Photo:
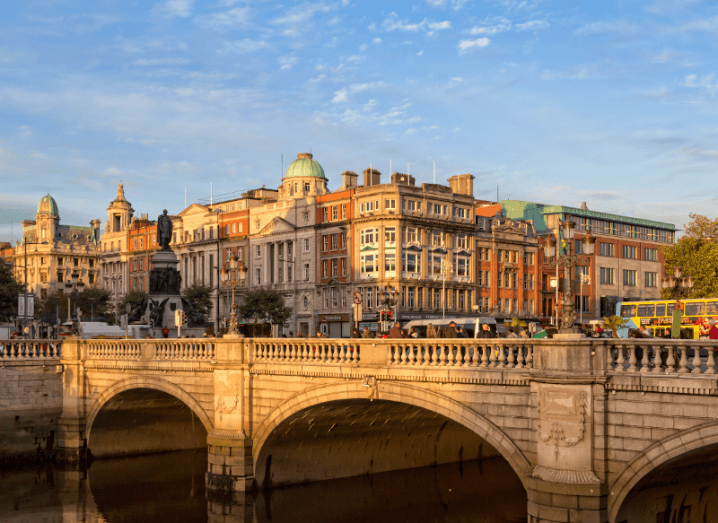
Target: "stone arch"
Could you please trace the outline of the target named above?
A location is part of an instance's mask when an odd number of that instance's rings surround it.
[[[712,421],[677,433],[651,445],[629,464],[625,467],[623,471],[613,483],[609,491],[608,510],[609,522],[615,522],[622,504],[628,495],[638,482],[656,468],[670,460],[692,451],[714,444],[718,444],[718,422]]]
[[[376,385],[377,389],[375,399],[391,401],[412,405],[437,413],[468,428],[496,449],[509,464],[524,485],[532,468],[530,463],[523,453],[510,438],[493,423],[472,409],[454,400],[435,392],[408,385],[391,382],[383,382]],[[288,398],[272,410],[263,421],[253,436],[253,457],[255,468],[263,446],[275,428],[292,415],[306,408],[333,401],[352,399],[369,399],[368,391],[373,390],[356,381],[348,382],[343,380],[303,391]]]
[[[208,434],[213,428],[213,423],[202,407],[192,396],[179,386],[164,379],[153,377],[130,377],[116,382],[108,387],[98,395],[87,415],[86,420],[86,437],[89,441],[90,432],[94,421],[97,415],[105,404],[111,399],[117,395],[127,390],[147,388],[164,392],[176,398],[184,403],[197,417],[201,422]]]

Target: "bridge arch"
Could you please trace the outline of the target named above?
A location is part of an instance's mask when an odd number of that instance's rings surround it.
[[[512,469],[524,484],[530,474],[531,464],[514,442],[494,424],[474,410],[450,398],[432,391],[394,382],[377,383],[377,392],[374,399],[390,401],[419,407],[443,416],[467,428],[490,444],[508,462]],[[343,380],[337,382],[309,389],[288,398],[270,412],[254,434],[253,443],[253,458],[256,471],[258,460],[264,446],[274,429],[291,416],[307,408],[335,401],[346,400],[368,400],[371,390],[357,381],[348,382]]]
[[[98,414],[105,405],[114,397],[123,392],[135,389],[151,389],[160,391],[168,394],[183,402],[194,414],[200,421],[208,434],[213,428],[213,423],[202,407],[192,396],[179,386],[169,381],[160,378],[147,376],[149,377],[132,377],[120,380],[114,383],[102,391],[94,401],[86,417],[86,436],[88,441],[93,423]]]
[[[664,463],[688,453],[712,445],[718,444],[718,421],[714,421],[676,433],[650,446],[628,465],[614,482],[609,491],[608,510],[609,522],[615,522],[623,503],[631,491],[638,483],[642,479]]]

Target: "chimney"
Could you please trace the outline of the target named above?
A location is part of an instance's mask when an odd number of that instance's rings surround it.
[[[474,178],[471,174],[468,173],[464,174],[458,174],[448,179],[452,192],[458,194],[468,195],[473,197],[473,182]]]
[[[415,178],[412,176],[398,172],[394,172],[391,178],[391,183],[394,184],[402,185],[415,186]]]
[[[364,187],[374,186],[375,185],[380,185],[381,181],[380,182],[381,173],[377,170],[368,168],[363,171],[364,177]]]
[[[344,171],[341,176],[343,181],[342,184],[342,189],[347,189],[357,187],[358,179],[358,174],[352,171]]]
[[[583,202],[582,203],[580,209],[583,210],[588,210],[588,208],[585,201]]]

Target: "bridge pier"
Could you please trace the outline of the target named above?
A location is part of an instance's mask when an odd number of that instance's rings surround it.
[[[607,523],[607,493],[602,485],[585,485],[550,483],[530,479],[527,488],[527,495],[528,523],[565,523],[569,522],[592,523]]]
[[[233,505],[239,500],[243,500],[245,492],[253,489],[255,485],[251,440],[238,434],[234,431],[224,430],[215,430],[207,436],[208,452],[208,470],[206,474],[205,484],[211,499],[216,499],[224,504]]]
[[[56,462],[72,467],[78,466],[81,468],[86,466],[91,455],[87,446],[86,425],[87,420],[85,402],[86,391],[85,387],[87,379],[83,362],[82,343],[81,338],[69,337],[63,343],[62,355],[60,368],[63,374],[63,407],[62,414],[58,420]]]

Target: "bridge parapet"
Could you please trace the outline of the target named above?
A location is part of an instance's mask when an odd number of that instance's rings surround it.
[[[62,340],[36,339],[23,339],[21,340],[0,340],[0,361],[15,361],[45,359],[58,359],[61,353]]]

